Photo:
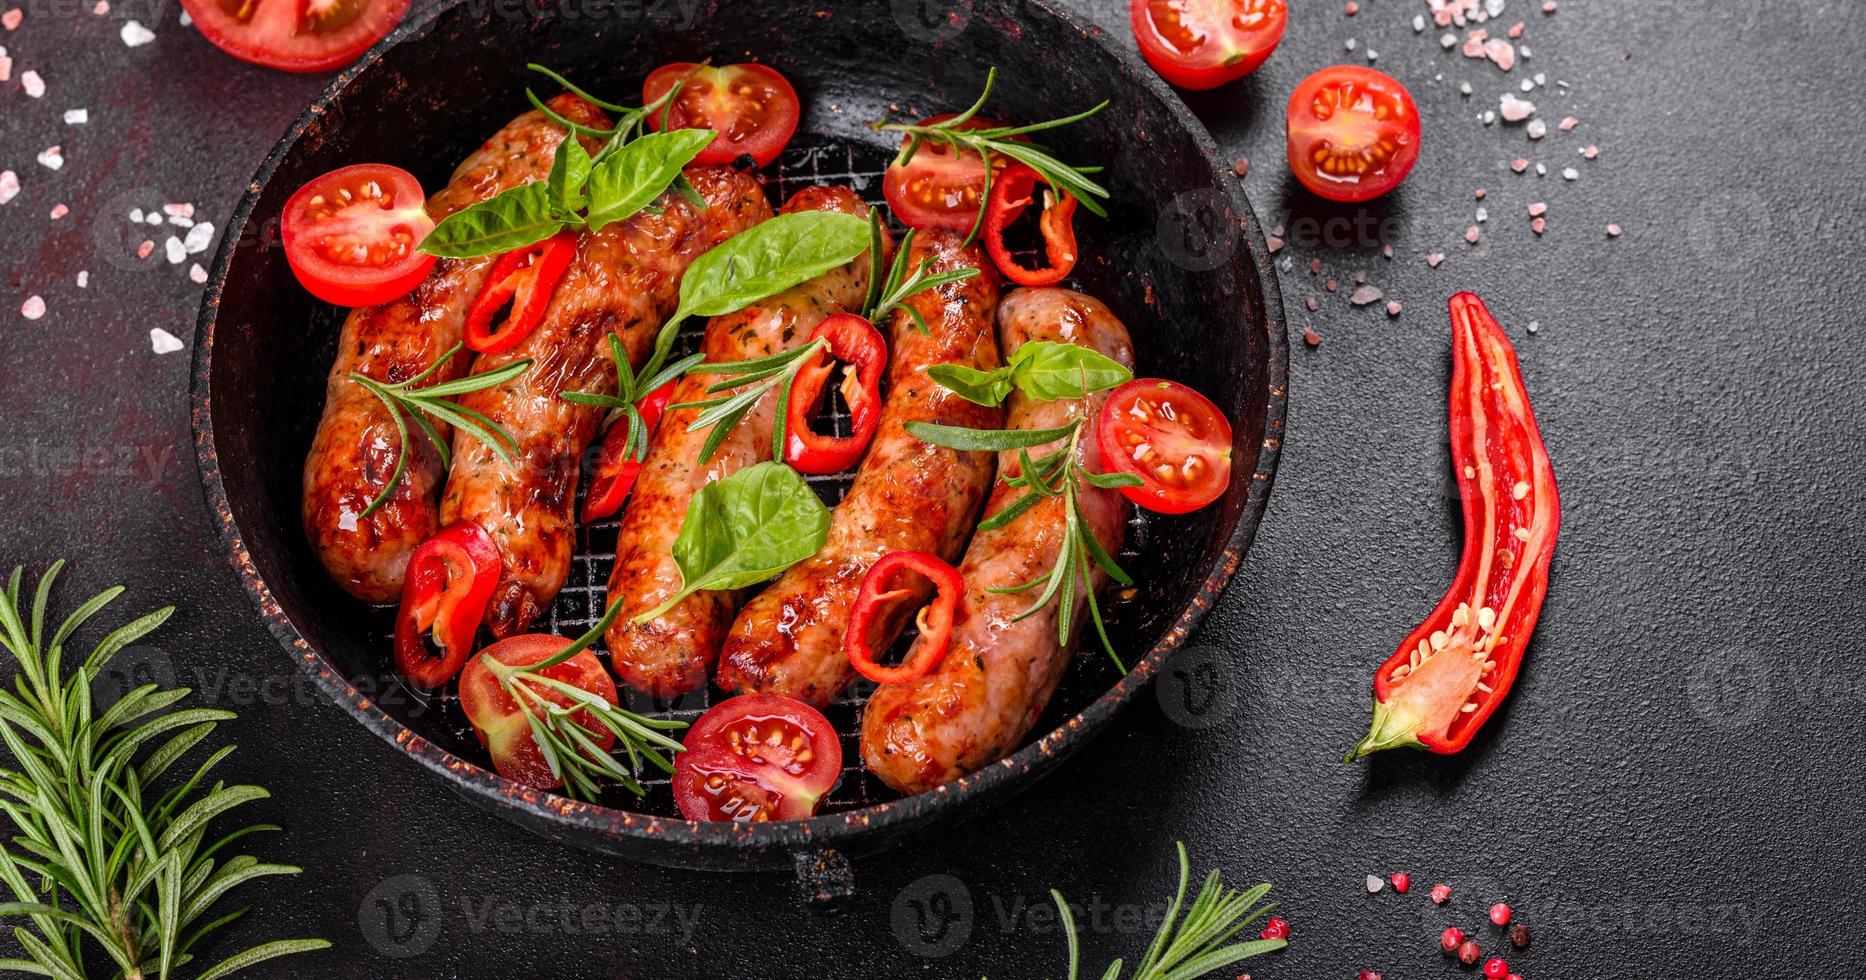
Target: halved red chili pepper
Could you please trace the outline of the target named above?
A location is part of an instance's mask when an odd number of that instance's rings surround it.
[[[875,683],[902,683],[926,675],[942,661],[949,650],[955,615],[965,586],[958,570],[937,556],[926,552],[898,551],[886,554],[874,564],[863,578],[843,638],[843,649],[853,669]],[[930,581],[936,591],[931,603],[922,607],[915,621],[920,633],[905,661],[895,667],[878,664],[871,642],[882,637],[890,644],[902,626],[898,614],[911,601],[920,601],[927,589],[917,584],[892,585],[903,576],[916,574]]]
[[[1022,163],[1008,168],[994,180],[989,197],[983,237],[986,248],[994,263],[1006,278],[1024,286],[1046,286],[1058,283],[1070,274],[1077,260],[1073,221],[1077,199],[1063,192],[1054,204],[1042,211],[1038,222],[1049,264],[1049,268],[1029,269],[1017,261],[1004,241],[1005,233],[1033,202],[1033,193],[1041,179],[1036,171]]]
[[[583,518],[587,522],[607,518],[618,512],[628,495],[641,470],[643,460],[632,457],[628,451],[630,418],[624,417],[611,426],[605,434],[586,498]],[[677,382],[669,381],[638,401],[636,405],[648,433],[651,437],[658,426]]]
[[[1465,747],[1506,696],[1516,676],[1547,591],[1547,571],[1556,542],[1560,520],[1560,503],[1551,462],[1542,442],[1511,343],[1476,294],[1460,293],[1450,300],[1453,335],[1453,372],[1450,400],[1450,431],[1453,462],[1462,500],[1465,534],[1460,565],[1449,593],[1379,670],[1374,682],[1374,716],[1370,733],[1348,754],[1349,761],[1379,750],[1405,746],[1447,755]]]
[[[866,318],[842,312],[823,319],[811,334],[810,341],[826,340],[826,349],[800,368],[791,384],[786,403],[783,461],[802,474],[829,474],[841,472],[856,464],[877,432],[881,409],[880,382],[887,365],[886,340]],[[848,363],[853,368],[840,387],[851,418],[851,435],[846,437],[823,436],[810,428],[811,420],[823,396],[824,386],[837,361]]]
[[[479,524],[463,521],[448,525],[417,547],[410,559],[395,627],[395,654],[398,671],[408,680],[424,688],[439,688],[460,671],[472,650],[475,636],[487,605],[503,571],[503,558],[497,546]],[[435,656],[426,639],[430,631],[440,656]]]
[[[515,346],[533,331],[542,319],[554,291],[575,255],[577,239],[576,232],[565,231],[537,243],[504,253],[494,263],[484,283],[467,311],[464,340],[467,347],[481,353],[500,353]],[[508,310],[505,317],[495,324],[495,319],[502,310]]]

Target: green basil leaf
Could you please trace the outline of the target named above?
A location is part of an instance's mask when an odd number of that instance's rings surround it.
[[[420,243],[419,251],[446,258],[463,258],[502,253],[538,242],[571,225],[570,221],[555,213],[551,205],[550,190],[545,182],[531,182],[504,191],[493,197],[448,216]]]
[[[860,256],[869,247],[869,229],[866,219],[837,212],[809,211],[778,215],[735,236],[697,258],[681,277],[680,316],[716,316],[733,312],[837,268]]]
[[[1091,393],[1115,387],[1132,379],[1132,370],[1094,350],[1074,344],[1044,341],[1023,344],[1011,357],[1011,375],[1018,388],[1031,398],[1044,401],[1085,397]]]
[[[985,406],[996,406],[1001,404],[1013,389],[1011,369],[1007,366],[984,372],[961,364],[941,363],[927,367],[926,372],[933,380],[952,393],[968,401]]]
[[[680,175],[681,169],[712,141],[715,135],[711,130],[682,129],[661,133],[647,134],[620,147],[593,166],[587,182],[588,198],[587,226],[593,231],[631,216],[656,199]]]
[[[1040,446],[1068,436],[1074,431],[1076,424],[1047,429],[1024,429],[980,430],[914,421],[905,424],[906,431],[930,444],[965,451],[983,451],[998,452]]]
[[[638,623],[656,618],[696,591],[741,589],[774,577],[790,566],[815,554],[827,537],[830,521],[829,510],[801,476],[780,462],[762,462],[702,487],[691,500],[671,553],[683,579],[680,591],[659,607],[635,618]]]
[[[570,135],[561,142],[554,156],[552,168],[547,179],[550,201],[560,216],[570,220],[587,205],[585,188],[593,166],[591,158],[581,145],[581,141]]]

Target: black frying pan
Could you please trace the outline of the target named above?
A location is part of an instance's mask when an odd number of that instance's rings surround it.
[[[198,458],[207,499],[247,592],[290,655],[352,716],[479,804],[550,838],[636,860],[714,870],[795,865],[818,898],[847,889],[845,854],[873,852],[1022,790],[1093,736],[1149,682],[1215,601],[1249,546],[1269,494],[1283,423],[1288,342],[1262,231],[1204,129],[1149,70],[1108,39],[1037,2],[705,2],[698,0],[467,0],[420,16],[345,72],[302,115],[259,168],[224,237],[199,319],[192,396]],[[1077,218],[1084,256],[1075,284],[1107,302],[1133,330],[1141,374],[1177,378],[1214,397],[1234,421],[1236,469],[1229,495],[1201,513],[1143,523],[1124,565],[1139,578],[1138,593],[1114,606],[1110,626],[1133,671],[1121,678],[1099,653],[1079,655],[1030,743],[1008,760],[934,792],[901,800],[853,771],[828,799],[824,814],[806,821],[759,825],[697,824],[676,818],[668,792],[584,804],[499,779],[449,702],[416,699],[393,680],[383,613],[366,609],[328,582],[299,530],[299,479],[341,317],[296,287],[277,242],[276,219],[287,197],[306,180],[343,164],[375,160],[404,166],[434,188],[477,143],[525,107],[526,61],[547,63],[593,91],[626,101],[656,64],[712,57],[717,64],[756,59],[792,78],[806,105],[798,140],[780,165],[774,194],[813,178],[850,181],[872,199],[892,141],[868,128],[870,121],[960,109],[976,96],[989,65],[1001,68],[991,114],[1020,121],[1051,118],[1110,98],[1110,108],[1088,122],[1045,135],[1064,160],[1108,164],[1099,179],[1113,191],[1109,219]],[[548,626],[574,635],[599,601],[613,528],[586,531],[577,569]],[[857,703],[830,714],[852,736]],[[696,713],[702,702],[637,707]]]

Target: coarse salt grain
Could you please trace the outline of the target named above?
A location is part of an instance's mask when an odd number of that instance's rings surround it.
[[[19,193],[20,185],[16,172],[9,170],[0,171],[0,204],[8,203]]]
[[[1423,33],[1427,25],[1423,15],[1416,15],[1412,21],[1412,25],[1415,33]]]
[[[1357,49],[1358,45],[1358,40],[1351,38],[1345,42],[1345,49],[1351,52]]]
[[[93,13],[97,16],[104,16],[108,14],[110,7],[108,0],[98,0],[93,7]]]
[[[1481,239],[1481,231],[1477,226],[1473,225],[1466,230],[1465,238],[1469,244],[1474,245],[1478,244]]]
[[[1380,300],[1383,296],[1382,292],[1378,287],[1371,285],[1364,285],[1356,289],[1349,299],[1354,306],[1364,306]]]
[[[211,244],[215,230],[212,222],[200,222],[191,227],[186,235],[184,243],[188,254],[197,254],[206,250]]]
[[[1473,86],[1468,81],[1460,84],[1460,93],[1465,96],[1471,96],[1474,92]]]
[[[1579,120],[1575,117],[1570,116],[1562,118],[1559,127],[1563,132],[1571,131],[1578,126]]]
[[[151,255],[155,247],[153,240],[145,240],[137,247],[137,257],[140,259],[146,259]]]
[[[43,97],[45,90],[45,84],[41,76],[34,70],[29,69],[21,73],[20,82],[23,90],[27,96],[35,99]]]
[[[1510,27],[1507,33],[1510,38],[1515,39],[1520,39],[1524,33],[1525,25],[1523,21],[1518,21]]]
[[[1537,163],[1535,167],[1538,176],[1546,176],[1547,172],[1547,168],[1545,164]]]
[[[170,236],[164,243],[165,254],[170,264],[179,264],[185,257],[186,253],[182,240],[174,236]]]
[[[27,298],[20,307],[20,314],[27,320],[37,320],[44,316],[46,309],[46,303],[42,297],[36,294]]]
[[[1557,12],[1558,8],[1558,3],[1554,0],[1546,0],[1541,9],[1544,14],[1551,15]]]
[[[198,263],[192,263],[188,272],[189,278],[194,282],[198,284],[204,284],[207,280],[208,276],[206,270]]]
[[[1480,206],[1476,210],[1475,216],[1477,221],[1481,223],[1487,222],[1488,216],[1487,208]]]
[[[1317,347],[1321,341],[1319,334],[1311,327],[1305,327],[1303,335],[1303,339],[1308,346],[1312,348]]]
[[[50,210],[49,215],[52,220],[59,220],[66,216],[69,212],[69,207],[63,203],[58,203]]]
[[[1581,154],[1588,160],[1593,160],[1598,157],[1599,151],[1597,146],[1591,145],[1581,150]]]
[[[84,108],[75,108],[66,111],[63,115],[64,122],[68,125],[83,125],[88,123],[88,110]]]
[[[1446,256],[1442,253],[1434,252],[1427,255],[1427,260],[1429,267],[1436,269],[1445,261]]]
[[[1281,238],[1274,236],[1270,236],[1267,240],[1267,246],[1269,251],[1273,254],[1279,253],[1285,246],[1285,241]]]
[[[1528,205],[1528,214],[1532,217],[1539,217],[1545,215],[1549,209],[1545,202],[1535,202]]]
[[[181,215],[170,215],[167,220],[170,225],[185,228],[191,227],[194,224],[191,218]]]
[[[1386,308],[1389,317],[1398,317],[1403,311],[1403,307],[1401,303],[1397,301],[1389,301]]]
[[[6,55],[4,47],[0,47],[0,82],[4,82],[10,79],[12,70],[12,59]]]
[[[1383,878],[1370,874],[1366,876],[1365,883],[1367,892],[1371,894],[1381,891],[1385,884]]]
[[[1542,119],[1535,119],[1530,121],[1527,128],[1527,134],[1531,140],[1540,140],[1547,134],[1547,125]]]
[[[1536,217],[1530,223],[1531,229],[1538,236],[1542,235],[1546,229],[1546,219],[1541,217]]]
[[[13,8],[0,15],[0,26],[4,26],[6,30],[11,31],[16,30],[22,22],[24,12],[18,8]]]
[[[184,350],[184,344],[176,337],[160,327],[151,328],[149,335],[153,352],[159,355]]]
[[[162,209],[165,214],[172,216],[180,216],[192,218],[195,210],[192,203],[182,202],[177,203],[173,202],[162,205]]]
[[[55,145],[47,148],[37,156],[37,162],[51,170],[59,170],[64,164],[61,146]]]
[[[1607,233],[1610,237],[1615,238],[1619,237],[1623,234],[1623,230],[1622,226],[1616,223],[1607,224]]]
[[[1520,99],[1506,92],[1500,99],[1499,111],[1503,119],[1509,122],[1519,122],[1528,119],[1536,113],[1537,109],[1533,102]]]
[[[1566,180],[1571,181],[1579,180],[1580,173],[1574,168],[1570,167],[1563,170],[1562,175]]]
[[[163,222],[163,217],[159,214],[152,210],[145,215],[144,220],[145,223],[152,226],[160,226]]]
[[[1446,49],[1450,49],[1458,45],[1458,39],[1456,35],[1448,32],[1441,36],[1440,41],[1442,47]]]
[[[1483,200],[1486,198],[1487,192],[1485,188],[1478,188],[1475,192],[1475,199],[1479,200]]]
[[[1308,311],[1313,312],[1317,311],[1319,307],[1319,301],[1315,296],[1311,295],[1305,298],[1305,305]]]
[[[88,288],[88,270],[80,270],[77,274],[76,279],[76,283],[79,288]]]
[[[1524,172],[1528,169],[1529,161],[1525,159],[1518,158],[1512,162],[1511,166],[1514,171],[1519,174]]]
[[[141,208],[132,208],[128,214],[128,220],[132,223],[141,224],[145,214]]]
[[[1501,70],[1507,72],[1513,69],[1516,63],[1516,48],[1510,41],[1502,39],[1492,39],[1484,42],[1484,54],[1490,60]]]
[[[194,24],[191,16],[184,8],[179,15],[179,24],[184,28],[190,27]]]
[[[125,23],[120,32],[120,37],[124,45],[132,48],[141,46],[152,42],[155,38],[155,34],[135,20],[130,20]]]

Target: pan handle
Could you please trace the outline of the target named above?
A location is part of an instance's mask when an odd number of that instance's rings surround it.
[[[794,858],[794,869],[798,886],[805,900],[813,909],[823,912],[840,912],[849,905],[855,894],[853,870],[848,858],[835,848],[822,848],[797,852]]]

